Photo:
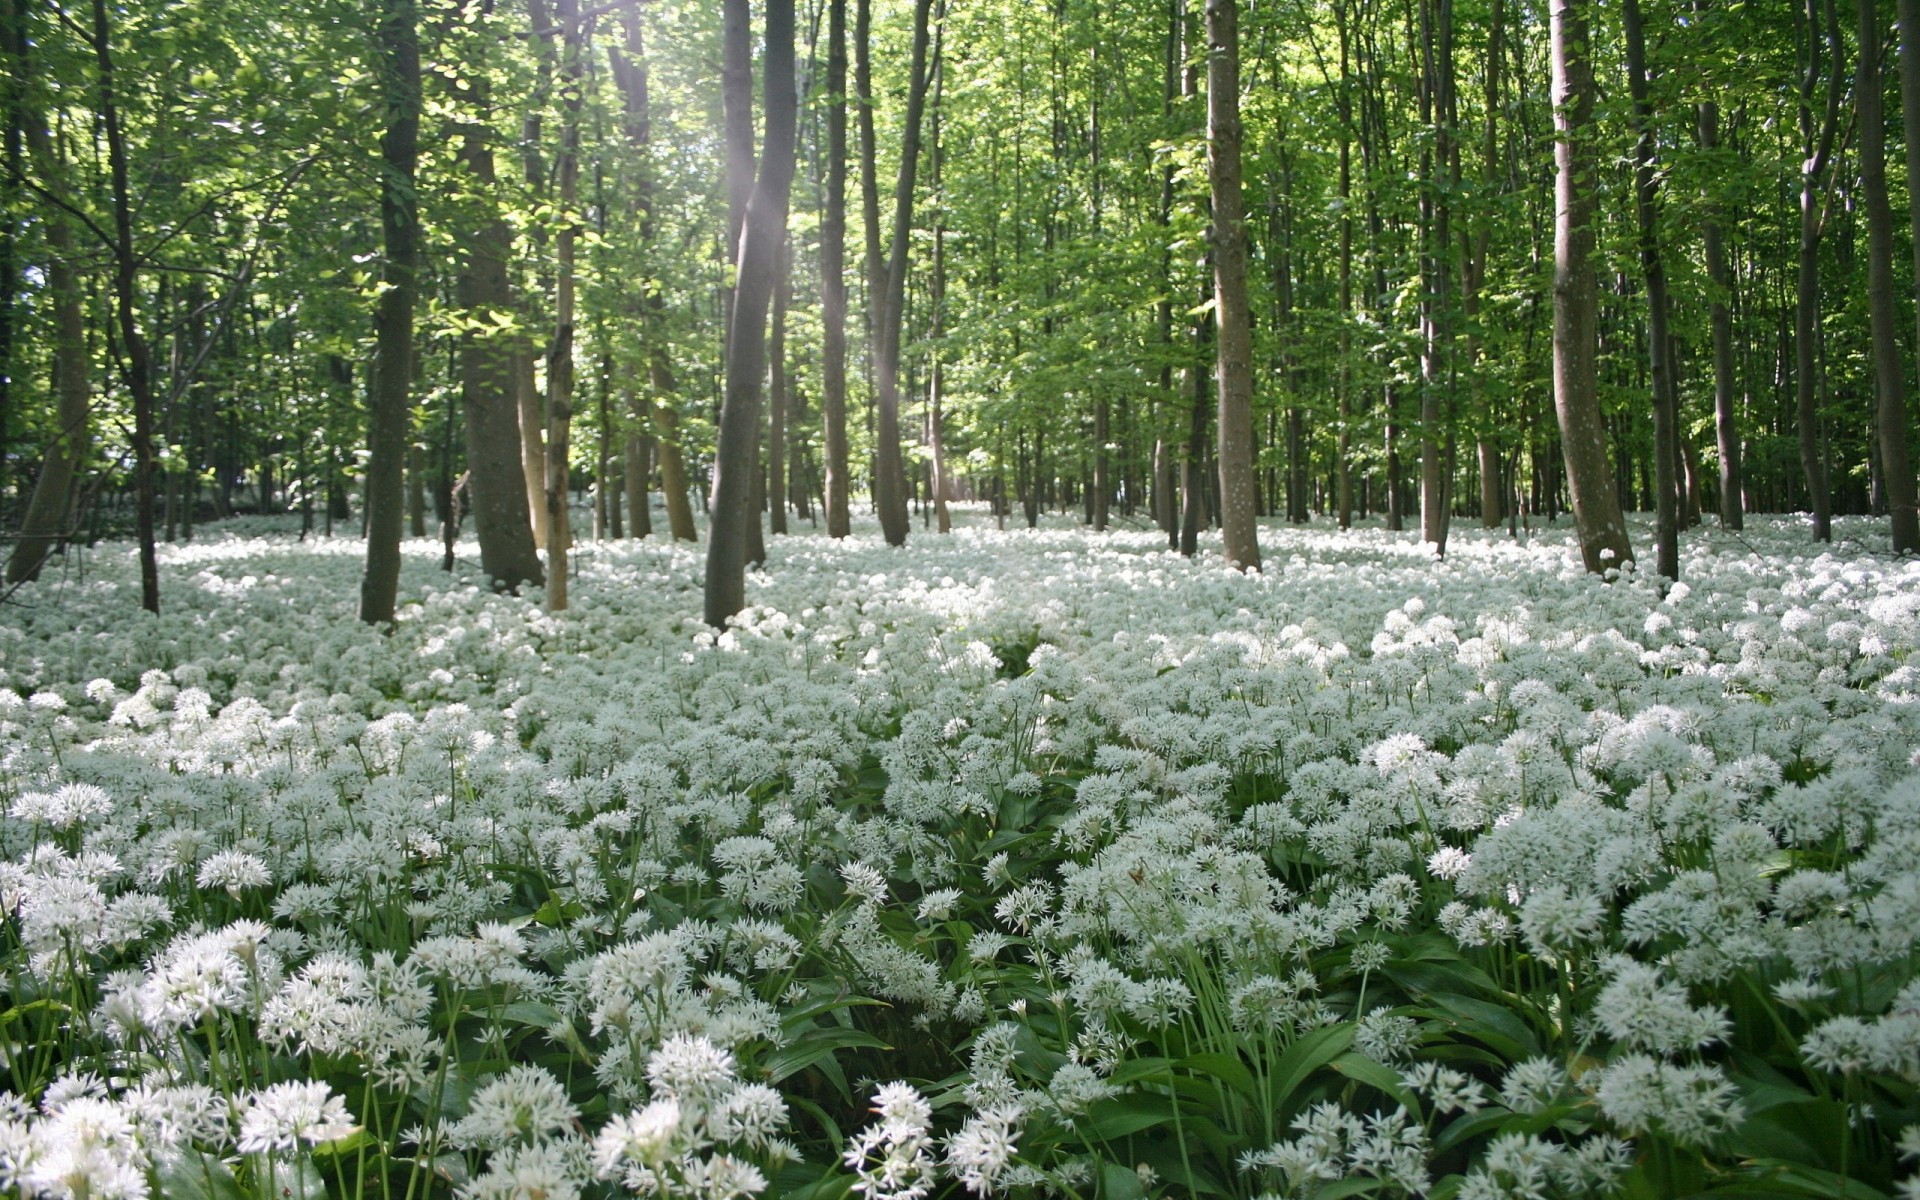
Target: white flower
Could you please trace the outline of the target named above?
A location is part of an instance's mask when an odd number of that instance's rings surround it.
[[[927,1125],[931,1118],[931,1107],[912,1086],[898,1081],[884,1085],[876,1092],[874,1110],[882,1119],[855,1136],[842,1161],[860,1176],[852,1189],[865,1194],[869,1200],[919,1200],[929,1194],[935,1181],[935,1167]]]
[[[545,1140],[570,1128],[580,1115],[577,1108],[570,1102],[560,1081],[543,1068],[523,1064],[493,1078],[471,1096],[467,1115],[454,1125],[452,1135],[456,1144],[472,1148],[495,1149],[515,1143]]]
[[[351,1120],[342,1097],[333,1094],[327,1083],[316,1081],[291,1081],[273,1085],[244,1098],[237,1147],[243,1153],[268,1153],[295,1150],[300,1143],[317,1144],[338,1140],[351,1135],[358,1128]]]
[[[1009,1106],[983,1110],[971,1118],[948,1140],[946,1164],[949,1173],[975,1195],[990,1195],[1016,1154],[1018,1138],[1017,1126],[1022,1116],[1020,1108]]]
[[[144,1200],[149,1191],[145,1172],[148,1162],[133,1122],[119,1104],[103,1098],[82,1096],[63,1105],[34,1126],[22,1180],[27,1195],[46,1195],[74,1200]]]
[[[702,1035],[676,1034],[667,1039],[651,1057],[646,1068],[646,1078],[657,1096],[678,1100],[683,1108],[703,1109],[731,1089],[736,1079],[732,1055]]]
[[[237,897],[241,891],[251,888],[268,886],[272,880],[271,873],[265,861],[257,855],[237,850],[230,849],[215,853],[203,862],[196,877],[197,886],[206,889],[222,888]]]

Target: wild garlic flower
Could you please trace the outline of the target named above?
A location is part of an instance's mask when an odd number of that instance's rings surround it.
[[[237,1148],[243,1153],[280,1153],[295,1150],[303,1143],[313,1145],[339,1140],[351,1135],[357,1129],[345,1107],[344,1098],[334,1094],[326,1083],[318,1081],[287,1081],[250,1094],[241,1100]]]
[[[452,1127],[451,1136],[456,1145],[490,1150],[512,1145],[544,1141],[570,1130],[579,1117],[579,1110],[569,1099],[561,1082],[544,1068],[523,1064],[493,1078],[472,1094],[467,1114]]]
[[[1012,1164],[1018,1149],[1019,1127],[1023,1114],[1017,1106],[985,1109],[972,1117],[947,1141],[946,1170],[972,1194],[983,1196],[992,1195]]]
[[[884,1085],[876,1092],[873,1110],[881,1118],[852,1139],[842,1161],[859,1176],[852,1190],[865,1194],[868,1200],[918,1200],[930,1194],[936,1179],[936,1167],[929,1130],[932,1109],[918,1091],[901,1081]]]

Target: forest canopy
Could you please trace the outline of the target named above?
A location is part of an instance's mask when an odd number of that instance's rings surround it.
[[[546,580],[572,537],[652,536],[696,537],[695,512],[717,513],[724,558],[759,561],[763,531],[870,508],[897,545],[908,506],[976,499],[1017,520],[1074,508],[1092,527],[1151,521],[1191,553],[1195,530],[1234,516],[1385,521],[1443,549],[1452,519],[1529,524],[1579,510],[1593,569],[1633,557],[1612,509],[1655,511],[1659,570],[1674,574],[1673,533],[1707,514],[1736,529],[1744,512],[1809,511],[1823,540],[1833,513],[1889,514],[1895,549],[1916,548],[1906,398],[1913,380],[1920,66],[1885,6],[1652,0],[1604,9],[1502,0],[1348,0],[1311,4],[842,2],[686,4],[518,0],[64,5],[6,2],[6,221],[0,231],[0,492],[18,535],[8,577],[29,578],[64,539],[130,531],[167,541],[232,512],[298,512],[303,528],[369,533],[368,619],[388,619],[395,539],[469,520],[496,587]]]

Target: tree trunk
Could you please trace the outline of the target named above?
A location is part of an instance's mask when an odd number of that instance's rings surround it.
[[[1876,0],[1855,0],[1860,52],[1855,85],[1859,142],[1860,182],[1866,209],[1868,233],[1868,300],[1880,463],[1891,524],[1892,548],[1897,555],[1920,551],[1920,511],[1915,504],[1915,482],[1908,446],[1904,390],[1904,368],[1895,321],[1897,293],[1893,269],[1894,220],[1888,197],[1885,169],[1883,95],[1878,50],[1882,40]]]
[[[570,437],[573,402],[578,180],[581,98],[580,91],[584,30],[577,0],[558,0],[553,11],[565,37],[560,84],[563,118],[560,153],[556,165],[559,189],[558,208],[562,222],[556,236],[555,324],[547,355],[547,453],[545,504],[547,516],[547,612],[562,612],[569,607],[570,495]]]
[[[1800,118],[1805,156],[1801,182],[1797,297],[1795,318],[1796,412],[1800,459],[1809,495],[1815,542],[1831,541],[1831,501],[1826,469],[1820,447],[1818,402],[1819,244],[1825,221],[1825,175],[1832,153],[1839,120],[1844,79],[1844,50],[1833,0],[1806,0],[1809,35],[1807,66],[1800,88]],[[1820,76],[1822,40],[1828,52],[1828,76],[1824,112],[1816,131],[1811,101]]]
[[[845,278],[846,132],[846,0],[830,0],[827,101],[826,195],[820,237],[823,339],[822,381],[822,415],[825,450],[824,504],[829,537],[844,538],[850,533],[848,440],[846,424],[846,289]]]
[[[467,502],[474,519],[483,570],[493,588],[514,593],[526,583],[539,584],[543,577],[530,519],[517,406],[514,343],[506,333],[481,333],[478,327],[510,320],[514,308],[508,271],[512,234],[493,197],[497,180],[483,98],[475,122],[462,128],[458,156],[486,209],[478,225],[464,237],[466,253],[456,284],[456,301],[471,321],[460,341],[460,383],[468,464]]]
[[[1735,395],[1733,330],[1730,303],[1732,275],[1727,262],[1718,204],[1708,202],[1701,225],[1703,249],[1710,288],[1710,321],[1714,382],[1716,439],[1719,459],[1719,515],[1722,528],[1735,531],[1743,529],[1743,493],[1742,450]],[[1718,148],[1718,106],[1709,100],[1698,105],[1698,145],[1709,154]]]
[[[1208,45],[1208,159],[1212,198],[1215,301],[1217,324],[1218,455],[1224,553],[1230,567],[1257,572],[1261,566],[1255,517],[1254,434],[1252,414],[1252,361],[1251,322],[1246,279],[1247,239],[1241,190],[1241,128],[1239,110],[1238,0],[1206,0],[1205,14]]]
[[[1423,351],[1421,365],[1421,539],[1444,557],[1449,526],[1451,436],[1443,437],[1450,421],[1451,325],[1449,314],[1453,244],[1448,196],[1454,186],[1452,121],[1454,80],[1451,0],[1424,0],[1420,7],[1424,117],[1432,133],[1432,147],[1423,154],[1428,185],[1423,191],[1424,284],[1422,294]]]
[[[790,252],[787,241],[783,238],[778,252],[768,357],[768,391],[767,484],[763,489],[767,503],[770,533],[783,536],[788,532],[785,484],[786,418],[789,401],[786,368],[786,333],[789,285]]]
[[[9,585],[37,579],[47,559],[65,544],[74,507],[76,481],[91,451],[89,361],[80,256],[74,250],[72,228],[66,212],[55,203],[44,207],[40,231],[47,253],[46,286],[50,304],[51,389],[56,403],[57,428],[45,452],[39,474],[21,523],[19,539],[6,566],[5,579]],[[66,166],[38,112],[20,112],[27,146],[46,188],[58,201],[66,198]],[[0,375],[11,365],[0,360]],[[16,56],[23,61],[27,52],[21,47]]]
[[[927,437],[930,453],[930,474],[929,487],[939,533],[951,533],[951,519],[948,503],[949,480],[944,441],[943,391],[945,382],[942,340],[945,336],[946,264],[944,213],[936,213],[933,230],[933,244],[929,296],[931,311],[928,334],[932,345],[929,368],[927,419]],[[941,89],[937,87],[933,114],[930,183],[935,194],[941,191],[943,158]],[[1104,500],[1100,499],[1102,523],[1104,519]]]
[[[367,565],[362,587],[360,619],[370,624],[391,625],[395,616],[400,565],[400,542],[404,514],[403,473],[411,423],[411,377],[413,365],[413,311],[419,250],[417,203],[414,187],[421,106],[420,70],[415,0],[384,0],[376,33],[387,126],[382,138],[381,210],[385,255],[382,290],[376,308],[376,361],[370,406],[367,478]]]
[[[746,523],[758,515],[748,512],[759,420],[760,390],[766,366],[765,327],[775,285],[780,244],[784,238],[790,187],[795,166],[797,101],[794,78],[794,8],[792,0],[767,0],[764,66],[765,135],[759,175],[749,200],[737,249],[733,313],[726,353],[726,381],[715,464],[705,582],[705,619],[717,628],[745,607]]]
[[[1663,256],[1660,248],[1658,180],[1656,174],[1654,114],[1650,96],[1639,0],[1622,0],[1628,80],[1636,135],[1634,183],[1639,249],[1649,309],[1648,339],[1655,439],[1656,574],[1665,579],[1678,580],[1679,481],[1676,470],[1679,460],[1677,421],[1678,398],[1670,359],[1669,302]]]
[[[1900,34],[1898,60],[1902,100],[1902,119],[1906,180],[1908,188],[1910,230],[1913,238],[1913,286],[1916,300],[1920,300],[1920,0],[1899,0],[1897,15]],[[1920,308],[1916,308],[1916,333],[1920,335]],[[1911,474],[1905,477],[1911,486]]]
[[[1584,0],[1551,0],[1550,31],[1555,121],[1556,201],[1553,356],[1554,396],[1582,559],[1588,572],[1600,573],[1631,561],[1632,553],[1608,464],[1606,436],[1599,403],[1596,356],[1597,289],[1593,264],[1596,204],[1592,167],[1593,111],[1596,96]]]
[[[889,545],[904,545],[910,525],[901,445],[899,376],[906,279],[910,246],[915,184],[920,154],[922,121],[931,73],[927,59],[932,0],[916,0],[908,93],[899,169],[896,183],[890,248],[884,266],[883,290],[875,299],[873,357],[876,396],[875,499],[883,532]]]
[[[639,432],[628,432],[622,459],[626,475],[624,493],[628,509],[627,534],[634,539],[645,539],[653,534],[649,490],[652,465],[653,437]],[[629,392],[625,396],[628,410],[637,419],[642,418],[642,409],[636,396]]]
[[[524,337],[516,337],[512,350],[513,392],[520,436],[521,472],[531,531],[537,546],[543,547],[547,544],[546,468],[547,459],[544,403],[537,386],[535,353]]]
[[[114,222],[113,260],[115,309],[125,362],[125,378],[134,406],[134,437],[136,512],[143,609],[157,615],[159,611],[157,552],[154,537],[154,475],[152,367],[148,345],[138,328],[136,284],[139,261],[133,235],[128,161],[119,116],[110,38],[111,29],[105,0],[92,0],[92,44],[97,71],[99,114],[107,139]]]

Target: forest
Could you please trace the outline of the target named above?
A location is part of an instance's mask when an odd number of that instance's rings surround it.
[[[1920,1196],[1920,513],[1910,442],[1920,320],[1920,0],[1112,0],[0,0],[0,542],[0,1196],[32,1200],[921,1200],[928,1197],[1891,1200]]]

